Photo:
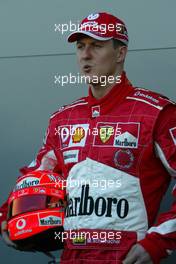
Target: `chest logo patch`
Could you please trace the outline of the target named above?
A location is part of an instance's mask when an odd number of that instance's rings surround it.
[[[72,142],[75,143],[80,143],[83,138],[84,140],[85,135],[85,132],[84,128],[80,127],[76,127],[75,131],[73,131]]]
[[[72,125],[65,125],[58,127],[57,131],[59,136],[61,145],[61,149],[72,147],[84,147],[88,133],[89,128],[89,124],[76,124]]]
[[[128,149],[129,150],[121,150],[121,149],[117,151],[114,156],[114,162],[116,166],[117,167],[121,169],[127,169],[131,168],[134,162],[134,156],[132,152]]]
[[[115,123],[111,122],[98,122],[96,126],[96,128],[98,132],[99,133],[94,136],[93,146],[103,147],[107,147],[126,148],[138,148],[138,144],[140,128],[140,123],[134,122],[119,122]]]
[[[114,133],[114,129],[113,126],[104,126],[100,127],[100,138],[103,143],[106,143],[110,138],[113,134]]]
[[[140,123],[130,122],[126,123],[118,123],[118,126],[122,134],[115,136],[114,141],[114,145],[115,147],[124,148],[136,148],[138,147],[138,143],[140,127]]]

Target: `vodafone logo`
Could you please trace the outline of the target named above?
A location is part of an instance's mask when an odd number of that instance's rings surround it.
[[[98,12],[97,14],[91,14],[86,18],[89,20],[94,20],[98,18],[99,16]]]
[[[16,228],[19,230],[23,229],[26,225],[26,220],[25,219],[21,219],[19,220],[18,220],[16,224]]]

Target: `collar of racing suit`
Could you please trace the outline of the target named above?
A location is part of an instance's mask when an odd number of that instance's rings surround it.
[[[88,104],[90,108],[97,106],[98,107],[99,106],[101,115],[104,114],[108,113],[114,106],[115,105],[120,105],[129,93],[134,89],[132,85],[128,79],[126,75],[125,71],[123,71],[120,80],[121,80],[120,83],[115,84],[109,92],[105,96],[100,99],[96,99],[93,95],[90,86],[89,89]]]

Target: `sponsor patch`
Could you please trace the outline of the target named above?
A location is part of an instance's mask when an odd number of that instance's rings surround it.
[[[129,212],[129,203],[127,199],[123,198],[117,199],[117,197],[111,198],[113,197],[105,197],[101,196],[101,192],[100,191],[100,196],[96,197],[91,196],[90,187],[89,183],[85,185],[82,185],[81,196],[79,196],[79,192],[77,197],[69,198],[67,207],[65,217],[86,216],[95,215],[99,217],[114,217],[113,214],[115,214],[115,217],[123,218],[127,217],[127,216]],[[116,209],[113,213],[112,208],[116,207]]]
[[[93,106],[92,109],[92,117],[94,118],[100,116],[100,106],[99,105],[97,106]]]
[[[176,127],[169,129],[169,131],[173,140],[173,141],[176,146]]]
[[[66,164],[70,163],[74,163],[78,162],[78,158],[79,150],[71,150],[63,152],[64,162]]]
[[[39,193],[46,193],[46,189],[39,189]]]
[[[158,104],[159,102],[159,100],[150,95],[146,93],[143,93],[139,91],[135,92],[134,96],[139,97],[143,97],[141,98],[147,99],[153,102],[154,103]]]
[[[128,149],[128,150],[123,149],[123,150],[121,149],[117,151],[114,156],[114,160],[115,166],[121,169],[129,169],[133,164],[134,160],[134,156],[132,152]]]
[[[39,192],[39,188],[33,188],[34,193],[35,192]]]
[[[128,36],[126,35],[128,34],[126,29],[125,26],[125,25],[118,23],[116,25],[116,31],[120,34]]]
[[[25,219],[21,219],[19,220],[18,220],[16,224],[16,228],[19,230],[24,229],[26,225],[26,220]]]
[[[76,127],[76,129],[75,129],[73,134],[72,137],[72,142],[75,143],[80,143],[83,138],[85,137],[85,130],[81,127]]]
[[[34,177],[29,177],[27,178],[26,178],[18,182],[15,187],[15,190],[17,190],[25,188],[39,185],[40,182],[38,178]]]
[[[98,122],[96,128],[97,129],[93,132],[97,132],[95,133],[91,133],[94,134],[94,141],[93,145],[96,146],[106,147],[107,146],[113,146],[114,142],[114,137],[120,135],[121,133],[121,132],[118,127],[118,123],[102,122]]]
[[[106,143],[110,138],[113,134],[114,133],[114,129],[113,126],[104,126],[100,127],[100,138],[103,143]]]
[[[85,145],[86,140],[88,132],[89,126],[89,124],[76,124],[74,125],[62,126],[58,127],[57,132],[57,133],[59,136],[61,145],[61,149],[72,147],[84,147]]]
[[[101,244],[99,243],[103,244],[101,243],[106,244],[111,244],[109,245],[114,244],[120,244],[120,240],[114,239],[106,239],[106,240],[98,238],[88,238],[87,240],[87,244],[93,244],[91,243],[96,244]]]
[[[118,126],[120,133],[121,131],[120,135],[116,135],[114,139],[114,143],[113,146],[121,148],[136,148],[138,147],[138,143],[140,127],[140,123],[130,122],[126,123],[118,123]]]
[[[23,234],[27,233],[31,233],[32,231],[32,229],[28,229],[26,230],[22,230],[16,233],[15,234],[14,236],[16,237]]]
[[[23,189],[18,191],[18,196],[28,195],[27,194],[29,193],[29,189]]]
[[[42,226],[48,226],[61,225],[62,222],[60,217],[54,216],[50,215],[52,216],[42,217],[44,218],[39,218],[39,225]]]
[[[55,176],[51,174],[49,174],[47,175],[50,180],[51,181],[56,182],[57,181]]]
[[[81,23],[80,29],[79,27],[80,30],[86,27],[94,26],[92,27],[94,27],[98,25],[98,23],[94,21],[90,21],[86,22],[85,21],[82,25]]]
[[[86,240],[85,237],[81,236],[80,237],[78,236],[72,239],[72,243],[75,245],[85,245],[86,244]]]
[[[97,14],[91,14],[86,18],[89,20],[94,20],[98,18],[99,17],[99,13],[95,13]]]

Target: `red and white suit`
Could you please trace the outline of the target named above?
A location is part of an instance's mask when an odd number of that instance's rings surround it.
[[[80,241],[78,233],[78,239],[68,239],[65,244],[65,248],[61,258],[61,263],[110,264],[121,263],[133,244],[140,243],[152,257],[153,263],[158,263],[172,251],[176,248],[176,204],[172,204],[172,209],[160,215],[155,223],[161,200],[168,187],[172,176],[176,176],[176,105],[166,98],[149,90],[133,87],[123,72],[120,84],[116,84],[108,94],[101,99],[97,100],[92,96],[91,89],[88,96],[80,99],[69,105],[63,107],[51,117],[44,144],[33,163],[21,169],[22,174],[37,169],[47,169],[57,172],[62,173],[67,180],[68,204],[64,226],[66,230],[86,231],[91,235]],[[108,235],[106,241],[94,236],[96,231],[98,235],[102,232]],[[5,204],[3,214],[5,218],[6,208]],[[176,188],[172,194],[176,197]]]

